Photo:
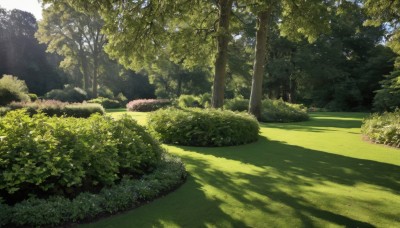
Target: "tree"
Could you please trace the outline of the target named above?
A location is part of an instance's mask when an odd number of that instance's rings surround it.
[[[65,1],[57,1],[47,6],[43,11],[43,18],[39,25],[39,29],[35,36],[40,42],[48,45],[48,52],[56,53],[64,57],[64,59],[59,66],[65,69],[78,68],[83,76],[83,80],[81,85],[88,93],[90,86],[90,78],[92,78],[92,96],[97,98],[98,76],[98,71],[101,63],[105,58],[103,47],[106,43],[106,39],[105,35],[100,33],[103,23],[98,13],[82,13],[69,6]],[[91,68],[92,73],[89,72]]]

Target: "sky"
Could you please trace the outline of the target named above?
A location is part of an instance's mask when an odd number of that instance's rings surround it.
[[[0,7],[8,10],[17,9],[29,12],[33,14],[36,18],[37,20],[41,20],[42,16],[41,15],[42,10],[41,5],[38,0],[0,0]]]

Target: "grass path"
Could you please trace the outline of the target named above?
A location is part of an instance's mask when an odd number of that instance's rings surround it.
[[[359,128],[364,114],[354,113],[315,113],[311,121],[299,123],[279,124],[262,124],[259,142],[236,147],[208,148],[165,146],[170,152],[181,157],[186,164],[190,175],[186,183],[176,191],[166,196],[140,208],[86,225],[90,227],[347,227],[400,227],[400,150],[362,141]],[[141,124],[145,122],[145,114],[131,113]],[[116,112],[111,115],[117,116],[121,114]]]

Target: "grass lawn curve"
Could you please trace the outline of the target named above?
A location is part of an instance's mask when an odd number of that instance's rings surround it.
[[[258,142],[240,146],[216,148],[189,147],[165,145],[169,152],[182,158],[189,173],[187,181],[178,190],[139,208],[85,225],[83,227],[400,227],[400,150],[363,141],[360,132],[361,120],[368,114],[358,113],[324,113],[312,113],[310,121],[295,123],[274,123],[262,124]],[[131,113],[143,125],[146,121],[146,113]],[[110,114],[117,117],[121,113],[115,112]]]

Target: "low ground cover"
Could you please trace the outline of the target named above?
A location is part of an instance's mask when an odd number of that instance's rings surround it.
[[[258,141],[251,144],[233,147],[211,148],[175,146],[164,146],[172,153],[182,158],[189,172],[188,180],[181,188],[167,196],[135,210],[86,225],[90,227],[264,227],[400,227],[398,212],[400,208],[400,161],[399,150],[379,145],[365,143],[360,133],[361,121],[368,114],[356,113],[326,113],[312,113],[310,121],[295,123],[273,123],[261,124],[261,135]],[[146,113],[131,113],[143,125],[146,121]],[[114,117],[120,113],[112,113]]]

